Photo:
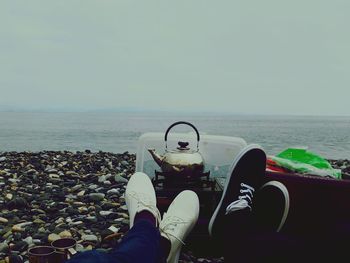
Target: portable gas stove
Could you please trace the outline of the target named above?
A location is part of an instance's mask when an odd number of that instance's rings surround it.
[[[157,205],[160,212],[162,215],[166,211],[173,200],[178,194],[184,190],[193,190],[198,196],[200,204],[200,214],[196,225],[190,234],[187,238],[188,247],[193,251],[201,254],[206,253],[213,254],[213,247],[210,243],[210,239],[208,231],[208,225],[212,215],[221,197],[223,189],[223,178],[210,178],[210,172],[206,172],[194,179],[185,176],[180,178],[179,177],[175,178],[159,171],[155,171],[155,177],[151,180],[155,189],[157,200]]]

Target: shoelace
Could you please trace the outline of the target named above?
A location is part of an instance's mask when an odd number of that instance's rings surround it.
[[[243,209],[247,207],[251,210],[252,209],[251,206],[253,194],[255,190],[254,188],[246,184],[242,183],[240,184],[241,188],[240,191],[241,195],[239,195],[238,200],[235,201],[228,205],[226,209],[226,215],[235,211]]]
[[[187,222],[183,220],[183,219],[176,216],[171,216],[167,217],[165,212],[163,216],[163,220],[161,223],[159,228],[162,233],[164,233],[170,240],[170,236],[176,239],[184,245],[185,245],[185,242],[183,241],[173,233],[178,224],[186,224]]]
[[[138,202],[137,205],[137,210],[138,212],[140,208],[145,208],[145,207],[149,209],[150,212],[151,210],[153,214],[156,218],[158,225],[161,220],[161,216],[159,211],[157,207],[156,206],[151,204],[152,202],[150,197],[146,194],[142,193],[138,193],[134,191],[131,192],[127,194]]]

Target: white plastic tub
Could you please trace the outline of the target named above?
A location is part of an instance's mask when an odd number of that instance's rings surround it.
[[[213,177],[226,177],[227,172],[235,157],[247,144],[245,140],[238,137],[221,136],[204,134],[200,135],[199,150],[204,159],[205,165],[205,171],[210,171],[210,175]],[[147,150],[149,148],[154,148],[159,154],[163,155],[165,151],[164,133],[146,133],[140,136],[137,144],[136,163],[136,171],[145,173],[152,178],[154,175],[155,170],[161,171],[159,167],[155,162],[150,154]],[[168,150],[175,149],[178,141],[186,141],[190,143],[189,147],[192,149],[196,149],[197,145],[196,137],[195,133],[192,132],[188,133],[171,133],[168,138]]]

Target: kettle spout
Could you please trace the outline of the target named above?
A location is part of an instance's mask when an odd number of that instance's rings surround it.
[[[156,163],[160,166],[161,166],[162,162],[164,158],[164,157],[159,155],[159,154],[156,153],[155,149],[148,149],[148,150]]]

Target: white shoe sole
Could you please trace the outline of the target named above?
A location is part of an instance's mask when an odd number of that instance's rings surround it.
[[[280,182],[276,181],[271,181],[266,183],[259,189],[261,190],[266,187],[269,186],[273,186],[277,188],[283,193],[285,201],[284,209],[282,217],[279,225],[276,231],[279,232],[282,228],[283,227],[288,216],[289,211],[290,203],[289,193],[285,185]]]

